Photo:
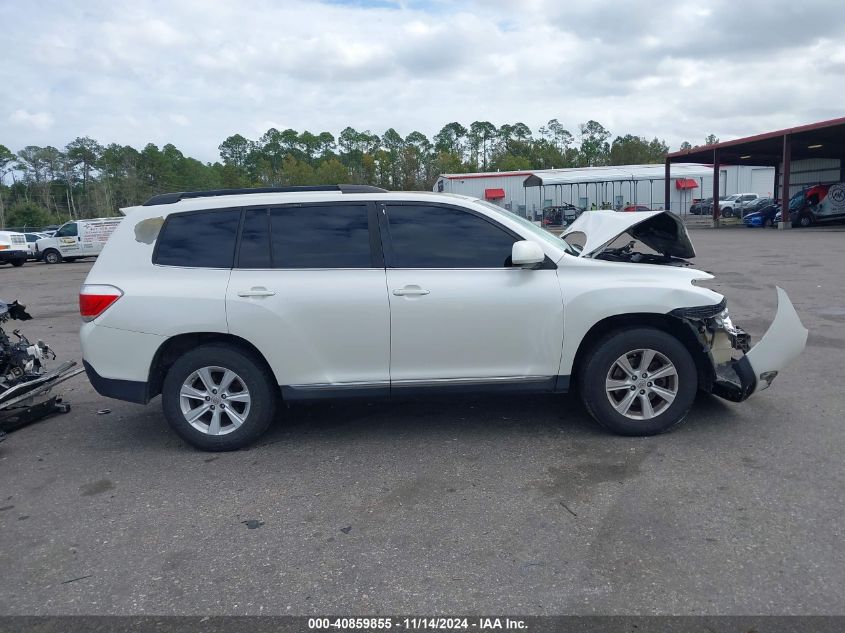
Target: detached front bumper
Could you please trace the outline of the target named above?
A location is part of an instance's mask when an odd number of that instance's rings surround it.
[[[784,290],[777,286],[778,306],[775,317],[770,327],[758,343],[752,347],[747,334],[738,327],[727,333],[731,340],[733,348],[743,353],[742,357],[730,359],[726,362],[720,362],[716,359],[711,345],[710,356],[714,363],[715,378],[712,389],[713,394],[735,402],[741,402],[754,393],[767,388],[782,369],[799,356],[805,347],[809,331],[803,326],[795,309]]]

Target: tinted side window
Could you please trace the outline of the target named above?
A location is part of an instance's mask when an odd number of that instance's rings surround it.
[[[494,268],[510,266],[512,246],[516,239],[499,227],[480,217],[459,209],[426,205],[388,206],[389,226],[393,257],[392,266],[399,268]]]
[[[269,217],[267,209],[250,209],[245,211],[238,255],[238,268],[271,268]]]
[[[172,214],[167,219],[158,238],[154,260],[155,264],[173,266],[216,268],[231,268],[233,263],[236,235],[241,214],[239,210],[210,211]]]
[[[368,219],[368,207],[363,204],[339,204],[333,205],[296,206],[270,209],[272,261],[274,268],[368,268],[372,267]]]

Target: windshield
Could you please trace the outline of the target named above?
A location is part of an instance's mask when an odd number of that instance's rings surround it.
[[[577,256],[578,252],[561,237],[556,236],[550,232],[538,226],[526,219],[516,214],[507,211],[496,205],[484,200],[479,199],[475,199],[476,202],[488,208],[493,210],[499,214],[503,214],[507,213],[507,217],[513,221],[517,222],[529,232],[559,249],[562,245],[567,253]]]
[[[789,207],[790,211],[795,211],[799,209],[803,205],[806,191],[802,190],[793,195],[790,199],[789,203]]]

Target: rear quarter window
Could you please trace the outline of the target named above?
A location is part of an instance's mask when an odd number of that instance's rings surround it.
[[[159,235],[153,257],[153,264],[171,266],[209,268],[229,268],[233,266],[236,238],[241,213],[239,209],[233,209],[170,214],[167,218]]]

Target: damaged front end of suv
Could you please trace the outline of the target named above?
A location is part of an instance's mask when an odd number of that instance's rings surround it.
[[[8,303],[0,301],[0,435],[55,413],[70,411],[68,406],[60,397],[50,394],[52,387],[82,372],[75,361],[67,361],[51,369],[47,367],[49,361],[55,360],[56,356],[49,346],[42,341],[31,342],[17,328],[7,335],[2,325],[11,320],[25,321],[33,319],[24,306],[15,301]]]
[[[691,336],[685,338],[695,341],[702,358],[708,359],[700,388],[733,402],[741,402],[756,392],[767,388],[782,369],[800,355],[806,344],[808,333],[785,291],[777,286],[778,308],[772,324],[759,342],[753,345],[748,334],[731,321],[725,298],[715,304],[673,308],[667,315],[678,320]],[[575,242],[579,232],[583,237],[578,248],[578,257],[629,264],[647,264],[685,268],[693,277],[686,276],[696,287],[714,277],[708,273],[692,270],[688,260],[696,255],[683,221],[676,215],[667,211],[636,213],[592,212],[583,215],[561,235],[568,243]],[[665,274],[674,277],[667,269]]]
[[[681,320],[692,330],[713,368],[712,389],[713,394],[734,402],[742,402],[755,392],[768,388],[781,370],[801,354],[806,344],[808,333],[784,290],[777,287],[778,307],[775,317],[770,327],[758,343],[752,346],[749,335],[741,328],[734,325],[728,313],[725,300],[714,306],[707,306],[675,309],[669,314]]]

